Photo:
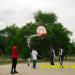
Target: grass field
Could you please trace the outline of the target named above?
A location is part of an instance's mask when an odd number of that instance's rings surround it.
[[[0,56],[0,65],[4,64],[8,64],[11,63],[11,59],[9,59],[6,57]],[[65,62],[75,62],[75,56],[68,56],[67,59],[64,59]],[[43,62],[47,63],[45,62],[49,62],[49,60],[47,61],[48,60],[38,59],[39,64],[40,63]],[[18,62],[20,63],[24,63],[27,62],[23,59],[18,59]],[[56,57],[55,60],[55,62],[59,62],[58,59],[58,57]]]

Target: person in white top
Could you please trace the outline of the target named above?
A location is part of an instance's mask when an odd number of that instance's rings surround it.
[[[33,68],[36,68],[36,64],[38,52],[34,49],[33,49],[31,53],[33,62]]]
[[[63,62],[63,49],[61,47],[59,50],[59,60],[61,66]]]

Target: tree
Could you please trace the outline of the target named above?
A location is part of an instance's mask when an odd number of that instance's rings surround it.
[[[17,37],[16,37],[20,29],[20,28],[17,27],[16,24],[14,24],[12,25],[8,27],[8,26],[4,29],[0,31],[0,32],[4,34],[4,36],[7,34],[7,37],[4,37],[5,46],[5,51],[7,55],[9,55],[11,50],[11,46],[14,45],[12,44],[18,40]]]
[[[68,29],[67,31],[67,28],[63,27],[63,25],[57,21],[57,17],[56,14],[52,13],[44,13],[40,11],[38,12],[34,15],[34,16],[36,23],[42,25],[46,27],[48,35],[47,34],[46,39],[48,39],[48,42],[45,43],[50,45],[46,46],[47,47],[46,50],[47,48],[48,50],[48,47],[53,46],[51,47],[55,48],[56,52],[56,54],[58,54],[58,50],[61,46],[64,50],[65,52],[66,50],[66,49],[70,48],[68,46],[70,42],[70,38],[68,37],[72,34],[71,33]],[[44,49],[45,46],[43,46],[44,50],[45,48]]]
[[[74,51],[75,46],[74,44],[70,42],[70,40],[69,35],[70,37],[72,33],[66,28],[62,25],[64,24],[62,24],[57,21],[57,17],[55,13],[51,12],[53,13],[44,13],[41,11],[38,12],[36,12],[34,16],[35,21],[34,23],[32,22],[27,23],[26,25],[21,28],[17,27],[14,23],[12,26],[7,27],[0,32],[7,32],[9,33],[9,37],[7,38],[6,53],[6,54],[10,54],[10,49],[14,42],[17,42],[18,47],[20,54],[22,58],[28,58],[26,57],[30,56],[31,51],[33,48],[37,50],[40,56],[44,59],[47,58],[45,59],[49,59],[50,50],[49,50],[51,46],[55,49],[56,54],[58,55],[58,50],[61,46],[64,50],[65,54],[67,53],[68,55],[70,51],[71,51],[72,54]],[[36,34],[36,30],[39,25],[43,25],[46,29],[47,31],[47,35],[45,36],[39,37],[35,37],[31,38],[30,49],[31,50],[29,50],[27,42],[27,38],[32,35]],[[72,50],[70,50],[71,48]]]
[[[52,24],[56,22],[57,22],[57,17],[53,12],[51,13],[44,13],[40,11],[38,12],[36,12],[34,16],[36,23],[40,24],[49,25],[47,24]]]

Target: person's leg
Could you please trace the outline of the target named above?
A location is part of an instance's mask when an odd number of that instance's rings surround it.
[[[63,69],[63,56],[61,55],[59,59],[60,64],[62,67]]]
[[[62,56],[60,54],[59,59],[60,65],[62,65]]]
[[[17,60],[18,59],[15,59],[14,66],[14,73],[18,73],[16,70]]]
[[[63,59],[64,59],[63,55],[61,55],[61,60],[63,64]]]
[[[54,65],[54,58],[52,58],[52,64],[50,65]]]
[[[29,67],[29,63],[28,61],[28,65]]]
[[[63,64],[64,57],[62,54],[62,62]]]
[[[61,61],[61,57],[59,55],[59,64]]]
[[[50,57],[50,61],[51,65],[54,65],[54,61],[53,57]]]
[[[54,64],[54,56],[53,58],[53,66]]]
[[[14,74],[14,70],[13,72],[14,68],[14,58],[12,58],[12,65],[11,70],[11,74]]]
[[[50,63],[52,66],[52,60],[50,56]]]
[[[35,61],[33,59],[33,68],[35,68]]]
[[[36,60],[33,60],[33,68],[36,68]]]
[[[34,68],[36,68],[36,60],[34,60]]]

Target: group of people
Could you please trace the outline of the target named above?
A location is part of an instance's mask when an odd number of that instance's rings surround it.
[[[19,56],[19,55],[16,43],[12,46],[11,54],[12,62],[11,72],[9,73],[13,74],[18,73],[16,70],[17,60]],[[36,67],[37,69],[36,65],[38,53],[34,48],[31,53],[32,57],[33,65],[34,70]],[[53,48],[51,48],[50,51],[50,61],[51,65],[54,65],[54,62],[55,52]],[[61,66],[63,62],[63,49],[61,47],[59,50],[59,60]],[[29,67],[30,58],[28,58],[28,65]]]
[[[50,51],[50,61],[51,65],[55,65],[54,64],[55,52],[53,48],[51,48]],[[63,49],[61,47],[59,50],[59,61],[60,65],[62,65],[64,57],[63,54]]]
[[[33,68],[36,68],[36,64],[38,52],[34,49],[33,48],[31,55],[32,55],[33,63]],[[51,65],[55,65],[54,64],[55,52],[53,48],[50,48],[50,61]],[[64,56],[63,55],[63,49],[61,47],[59,50],[59,61],[60,65],[62,65]]]
[[[12,46],[11,50],[11,54],[12,62],[11,72],[9,73],[13,74],[18,73],[16,70],[17,60],[19,56],[19,55],[16,43]],[[33,64],[33,68],[36,68],[36,64],[38,52],[37,51],[33,49],[31,54],[32,56]],[[28,67],[29,65],[30,59],[28,57]]]

